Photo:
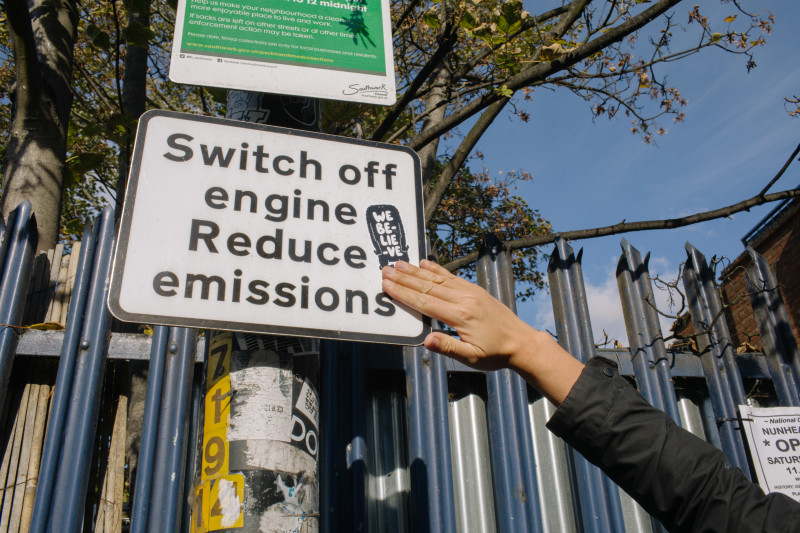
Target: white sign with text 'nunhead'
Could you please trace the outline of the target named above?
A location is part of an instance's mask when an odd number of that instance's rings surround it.
[[[380,269],[401,259],[417,263],[425,252],[419,161],[415,153],[404,147],[220,119],[152,110],[140,120],[112,276],[109,306],[113,314],[122,321],[418,345],[430,328],[422,316],[399,305],[382,292]]]

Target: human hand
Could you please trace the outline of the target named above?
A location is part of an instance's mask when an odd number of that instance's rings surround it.
[[[451,357],[477,369],[488,370],[509,367],[515,354],[519,353],[526,338],[538,332],[520,320],[511,310],[480,287],[454,275],[439,265],[423,259],[419,268],[401,260],[394,268],[386,267],[382,270],[384,291],[396,300],[455,329],[460,339],[438,332],[430,333],[425,340],[426,348]]]
[[[451,357],[469,366],[482,370],[509,368],[515,371],[556,405],[564,399],[582,371],[583,365],[559,346],[550,336],[527,325],[506,306],[476,285],[456,276],[434,262],[422,260],[419,268],[399,260],[394,267],[383,267],[383,290],[395,300],[455,329],[459,339],[436,331],[431,333],[424,340],[425,348]]]

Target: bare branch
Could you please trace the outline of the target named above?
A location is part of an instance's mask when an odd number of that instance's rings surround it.
[[[509,250],[521,249],[551,243],[558,237],[570,240],[576,240],[606,236],[637,231],[661,229],[672,229],[729,216],[742,211],[748,211],[753,207],[767,203],[792,198],[800,197],[800,188],[768,194],[761,194],[734,204],[718,209],[699,213],[679,218],[632,222],[623,221],[610,226],[527,237],[505,243],[505,247]],[[443,266],[451,271],[455,271],[477,261],[478,253],[474,252]]]
[[[788,159],[780,170],[764,188],[758,195],[764,195],[772,186],[783,174],[794,159],[796,157],[800,154],[800,144],[798,144],[794,151]]]

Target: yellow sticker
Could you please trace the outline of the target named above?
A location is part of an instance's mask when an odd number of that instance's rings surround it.
[[[202,517],[208,531],[213,531],[230,528],[243,527],[243,519],[244,515],[242,503],[244,498],[244,477],[240,474],[232,474],[204,482],[201,489]]]
[[[214,386],[220,379],[229,376],[231,356],[232,352],[234,338],[232,333],[228,332],[221,332],[212,336],[209,347],[209,352],[207,370],[207,390]]]
[[[231,399],[230,366],[234,338],[231,332],[219,332],[212,336],[209,347],[204,414],[203,442],[200,477],[201,484],[197,487],[192,507],[192,533],[204,533],[226,529],[243,527],[244,476],[240,474],[229,474],[229,450],[227,436]]]
[[[204,481],[208,479],[227,475],[229,473],[228,458],[228,443],[226,439],[225,428],[220,430],[208,432],[204,430],[202,457],[200,477]]]
[[[204,434],[209,433],[223,431],[227,428],[229,418],[231,401],[231,394],[230,377],[226,376],[208,389],[205,399],[204,428]]]

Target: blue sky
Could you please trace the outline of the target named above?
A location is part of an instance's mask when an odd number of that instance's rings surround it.
[[[783,99],[800,93],[800,2],[784,0],[773,2],[745,2],[747,8],[769,10],[776,16],[772,35],[767,37],[767,45],[756,51],[757,68],[747,74],[744,58],[712,49],[665,67],[669,84],[676,86],[689,101],[682,125],[664,120],[668,135],[656,138],[657,146],[647,145],[631,132],[628,118],[591,120],[590,104],[567,92],[538,91],[526,109],[533,116],[528,124],[500,115],[477,148],[486,155],[483,163],[493,173],[522,168],[533,174],[534,181],[521,187],[517,192],[549,219],[557,232],[612,224],[624,219],[630,221],[676,217],[728,205],[757,194],[777,172],[800,141],[800,119],[787,116]],[[763,206],[733,217],[680,229],[632,233],[624,236],[643,253],[651,251],[651,272],[674,278],[680,263],[685,260],[684,243],[689,241],[708,257],[724,255],[732,259],[743,251],[740,238],[773,207]],[[583,265],[595,339],[600,338],[603,331],[627,344],[613,273],[620,253],[619,236],[573,242],[575,249],[584,248]],[[519,313],[530,323],[538,328],[552,328],[549,294],[539,294],[532,302],[518,304]],[[771,191],[794,188],[800,184],[800,163],[795,162]],[[712,1],[703,4],[703,10],[720,19],[735,12],[735,6]],[[685,23],[693,3],[678,6],[675,20]]]

